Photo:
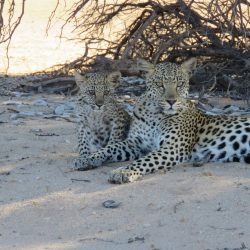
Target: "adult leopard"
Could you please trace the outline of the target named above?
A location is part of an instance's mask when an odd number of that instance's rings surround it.
[[[173,100],[173,95],[166,96],[166,100],[160,103],[166,116],[159,125],[159,130],[162,137],[160,148],[133,162],[127,166],[119,168],[111,172],[109,179],[110,182],[115,183],[133,182],[144,175],[162,169],[168,170],[177,164],[189,161],[194,161],[206,159],[209,162],[240,162],[250,164],[250,118],[246,117],[220,116],[208,115],[198,109],[195,104],[184,98],[178,97],[176,90],[176,95]],[[168,86],[169,90],[167,93],[174,93],[173,86]],[[177,103],[180,102],[180,106],[170,105],[169,101]]]

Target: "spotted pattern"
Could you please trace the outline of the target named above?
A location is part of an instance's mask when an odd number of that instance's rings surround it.
[[[130,117],[125,110],[124,111],[114,99],[114,90],[118,85],[120,76],[120,72],[113,72],[109,73],[105,72],[89,73],[82,75],[76,72],[75,77],[76,82],[80,89],[77,105],[77,112],[79,116],[78,129],[78,142],[79,156],[77,160],[75,160],[75,168],[80,170],[85,161],[87,156],[108,145],[124,140],[126,137],[128,132],[130,121]]]
[[[138,160],[133,162],[127,166],[112,171],[109,178],[109,182],[116,183],[132,182],[145,175],[162,169],[169,170],[174,166],[180,163],[205,159],[209,162],[237,162],[250,163],[250,118],[244,117],[236,117],[212,116],[205,114],[196,108],[195,104],[190,104],[186,101],[182,99],[183,108],[177,108],[176,114],[169,113],[169,109],[164,110],[165,118],[161,121],[159,130],[162,137],[162,141],[159,149],[151,152]]]
[[[170,160],[176,160],[174,153],[176,147],[168,143],[172,140],[177,142],[181,135],[173,132],[171,126],[180,127],[179,122],[174,118],[175,116],[180,103],[175,101],[176,95],[181,99],[186,93],[187,84],[183,84],[180,78],[181,85],[178,84],[170,74],[183,76],[183,80],[188,81],[190,73],[196,63],[194,58],[185,62],[181,65],[175,65],[173,71],[169,70],[169,65],[172,69],[172,64],[161,64],[151,68],[152,65],[146,65],[145,70],[148,66],[148,70],[146,77],[147,90],[139,99],[134,109],[130,130],[126,140],[105,147],[95,153],[91,154],[82,164],[82,168],[85,170],[101,166],[104,162],[112,162],[134,160],[134,162],[124,169],[119,170],[115,170],[115,175],[111,174],[110,181],[116,183],[132,181],[144,174],[151,173],[159,169],[168,168],[172,166],[165,157],[160,158],[165,152],[170,154]],[[179,161],[184,161],[188,156],[186,147],[185,150],[180,152]],[[169,108],[169,115],[164,114],[163,109]],[[166,127],[166,118],[169,118],[170,125]],[[162,72],[165,66],[167,72]],[[118,173],[123,173],[121,179]],[[162,73],[160,76],[159,67]],[[167,102],[164,102],[167,97]]]

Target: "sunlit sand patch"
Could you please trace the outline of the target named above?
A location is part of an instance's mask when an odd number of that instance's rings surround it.
[[[61,250],[81,249],[80,248],[82,244],[83,243],[72,241],[68,241],[68,239],[65,243],[65,241],[61,242],[45,242],[34,244],[21,244],[24,246],[19,246],[18,249],[22,249],[37,250],[42,250],[47,249],[54,250],[52,249]],[[5,249],[7,249],[10,247],[8,246],[7,245]],[[2,249],[4,249],[4,246],[5,245],[0,246],[3,247]]]
[[[84,54],[84,45],[79,43],[78,44],[72,41],[68,41],[64,39],[60,40],[59,36],[60,34],[60,28],[64,22],[62,19],[56,19],[56,22],[51,28],[46,38],[46,28],[49,16],[55,6],[56,1],[45,0],[43,1],[31,1],[26,4],[25,14],[21,23],[14,35],[9,48],[9,55],[10,63],[8,73],[12,74],[29,73],[43,70],[56,64],[61,64],[76,59]],[[0,74],[4,74],[6,70],[8,63],[5,50],[7,48],[2,43],[0,49],[0,54],[6,56],[1,56],[0,61]],[[64,36],[71,37],[72,27],[67,26],[65,30]],[[61,15],[65,7],[61,3],[57,17]],[[68,7],[72,4],[73,0],[70,0],[66,2]]]

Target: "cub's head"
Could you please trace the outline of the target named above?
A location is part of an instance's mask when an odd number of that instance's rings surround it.
[[[191,58],[179,65],[174,63],[167,62],[161,63],[155,65],[142,59],[138,59],[138,67],[143,73],[144,79],[145,77],[147,88],[161,88],[164,92],[164,89],[170,85],[176,85],[177,89],[178,95],[185,97],[188,95],[189,87],[189,80],[192,75],[192,73],[196,67],[197,62],[196,58]]]
[[[113,94],[115,89],[119,84],[121,74],[119,71],[109,72],[102,72],[90,73],[80,74],[79,72],[75,71],[75,80],[77,85],[79,86],[82,100],[85,104],[88,104],[95,108],[100,109],[101,109],[103,105],[107,104],[110,100],[110,99]]]

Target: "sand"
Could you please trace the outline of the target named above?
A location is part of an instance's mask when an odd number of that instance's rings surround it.
[[[76,149],[76,124],[60,118],[56,119],[46,119],[39,117],[12,120],[8,119],[12,112],[6,108],[17,108],[13,106],[8,106],[1,104],[9,98],[0,96],[0,123],[0,135],[0,249],[23,249],[27,250],[54,249],[88,249],[99,250],[122,249],[175,250],[183,249],[187,250],[206,249],[250,249],[250,168],[242,164],[207,164],[199,168],[194,168],[189,165],[178,166],[170,172],[152,174],[139,181],[130,184],[116,185],[108,183],[108,175],[110,170],[127,163],[111,164],[91,171],[81,172],[74,172],[70,170],[73,159],[77,156]],[[105,208],[102,203],[108,200],[113,200],[121,204],[116,208]],[[49,102],[64,98],[59,96],[45,96]],[[27,102],[42,97],[37,95],[22,98]],[[30,107],[35,110],[40,108]]]

